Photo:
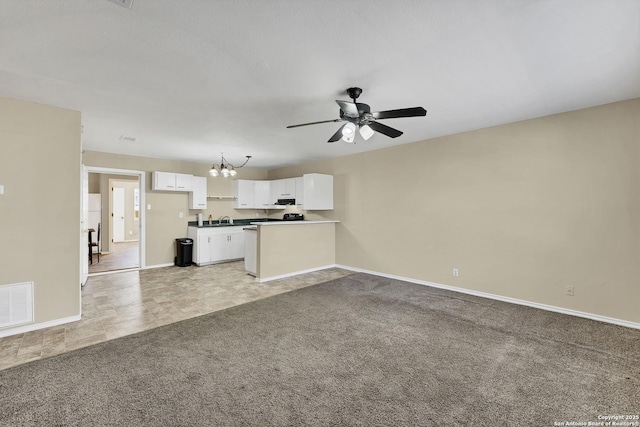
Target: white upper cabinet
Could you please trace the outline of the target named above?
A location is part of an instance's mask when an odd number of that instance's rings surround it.
[[[333,210],[333,175],[317,174],[303,174],[303,197],[304,199],[302,209],[307,210]]]
[[[267,209],[272,207],[273,201],[271,201],[271,181],[253,181],[254,186],[253,187],[254,196],[253,197],[253,207],[259,209]]]
[[[275,180],[271,181],[271,195],[272,203],[275,203],[279,199],[296,199],[296,183],[295,178],[290,178],[288,179],[283,179]]]
[[[189,209],[206,209],[207,205],[207,178],[205,177],[193,176],[193,186],[192,190],[189,194]]]
[[[306,174],[302,177],[268,181],[264,180],[234,180],[234,195],[235,199],[234,209],[284,209],[284,205],[275,205],[278,199],[295,199],[297,208],[305,210],[333,210],[333,175],[314,174]]]
[[[175,177],[176,187],[176,191],[191,191],[193,187],[193,175],[175,173]]]
[[[167,172],[162,172],[156,171],[152,173],[152,190],[173,191],[185,191],[183,192],[191,191],[193,186],[193,177],[192,175]]]
[[[304,204],[304,178],[302,177],[296,177],[298,178],[294,178],[295,182],[295,192],[296,196],[295,198],[296,202],[296,206],[301,209],[303,208]]]
[[[271,186],[274,181],[262,180],[234,180],[234,195],[235,199],[234,206],[235,209],[284,209],[283,206],[274,205],[275,201],[272,198]]]
[[[159,172],[153,172],[152,187],[153,190],[160,190],[175,191],[175,173]]]
[[[234,204],[234,209],[254,209],[254,180],[242,180],[238,179],[233,181],[234,197],[235,197]]]

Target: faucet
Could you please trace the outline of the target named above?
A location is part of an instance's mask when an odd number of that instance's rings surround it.
[[[221,224],[222,224],[225,219],[226,219],[228,223],[231,223],[231,219],[230,217],[225,215],[226,216],[221,216],[218,221],[220,225]]]

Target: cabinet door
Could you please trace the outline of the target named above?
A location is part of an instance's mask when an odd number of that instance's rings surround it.
[[[235,196],[234,207],[236,209],[254,209],[254,204],[253,200],[254,196],[254,181],[250,180],[234,180],[234,198]]]
[[[175,173],[160,172],[156,171],[158,172],[153,172],[153,181],[152,179],[153,184],[152,189],[155,190],[160,190],[175,191]]]
[[[211,257],[211,235],[199,235],[197,242],[197,257],[196,264],[202,264],[206,263],[211,262],[212,258]]]
[[[229,243],[228,234],[214,234],[210,236],[211,260],[213,262],[229,259]]]
[[[240,231],[231,233],[228,235],[229,239],[229,259],[239,259],[244,257],[244,244],[245,246],[244,237],[245,239],[244,233],[241,229]]]
[[[295,182],[296,194],[295,198],[296,200],[296,206],[301,209],[304,205],[304,182],[303,177],[297,177],[299,178],[294,178]]]
[[[175,174],[175,189],[178,191],[191,191],[193,187],[193,175],[183,174]]]
[[[303,174],[304,194],[304,210],[333,210],[333,176],[321,174]]]
[[[281,198],[289,199],[293,199],[296,198],[296,179],[294,178],[290,178],[288,179],[284,179],[284,193],[282,193]]]
[[[205,177],[193,176],[193,190],[189,194],[189,209],[205,209],[207,206],[207,178]]]
[[[253,204],[254,208],[259,209],[265,209],[271,206],[272,204],[270,192],[271,187],[270,185],[270,181],[254,181],[253,184],[254,193]]]
[[[281,195],[284,191],[284,180],[274,180],[270,181],[270,200],[271,204],[276,204],[277,200],[282,198]]]

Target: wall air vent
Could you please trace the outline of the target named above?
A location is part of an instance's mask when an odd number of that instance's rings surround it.
[[[0,328],[33,322],[33,282],[22,283],[0,286]]]
[[[134,0],[108,0],[111,2],[119,5],[126,8],[131,9],[133,1]]]

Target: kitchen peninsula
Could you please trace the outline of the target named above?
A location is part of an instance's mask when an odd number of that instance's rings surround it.
[[[256,229],[252,230],[245,230],[245,233],[256,233],[255,246],[255,272],[256,280],[262,282],[332,267],[335,265],[335,225],[340,221],[332,220],[320,220],[316,221],[295,221],[255,222],[251,224]],[[254,250],[247,246],[246,250]]]

